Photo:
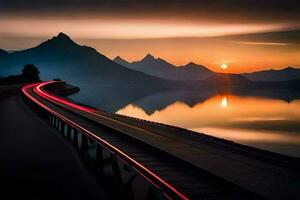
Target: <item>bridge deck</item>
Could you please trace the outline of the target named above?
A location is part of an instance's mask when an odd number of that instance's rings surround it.
[[[108,113],[99,111],[96,113],[85,112],[68,106],[62,103],[56,102],[51,102],[42,98],[31,91],[31,94],[41,102],[86,128],[121,150],[134,159],[161,177],[181,192],[192,199],[202,198],[217,199],[241,199],[258,199],[258,197],[251,194],[257,194],[269,199],[273,199],[294,198],[298,196],[298,189],[300,185],[299,160],[235,144],[178,128]],[[246,188],[249,192],[240,188]]]

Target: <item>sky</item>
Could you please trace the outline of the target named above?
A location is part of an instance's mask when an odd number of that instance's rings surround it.
[[[110,58],[120,56],[129,61],[140,60],[148,53],[166,60],[178,66],[184,65],[192,61],[206,66],[215,71],[239,73],[268,69],[279,69],[289,66],[300,67],[300,1],[296,0],[212,0],[200,0],[196,1],[186,0],[177,1],[109,0],[46,0],[42,1],[32,0],[0,0],[0,48],[7,50],[18,50],[32,47],[47,39],[52,37],[60,32],[64,32],[73,38],[78,43],[94,47],[101,53]],[[224,69],[219,66],[226,63],[228,68]]]

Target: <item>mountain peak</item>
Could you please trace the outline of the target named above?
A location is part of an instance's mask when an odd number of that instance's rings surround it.
[[[118,56],[114,58],[113,61],[118,62],[116,63],[120,62],[125,63],[130,63],[128,61],[122,58],[120,57],[122,56]]]
[[[200,68],[205,69],[209,71],[211,71],[209,69],[202,65],[196,64],[198,63],[190,62],[183,67],[197,68]]]
[[[186,67],[190,67],[199,66],[199,65],[193,62],[189,62],[189,63],[184,66]]]
[[[50,40],[47,41],[53,41],[63,43],[71,43],[73,44],[74,42],[69,36],[62,32],[61,32],[56,36],[55,36]]]
[[[144,61],[150,61],[155,60],[155,57],[153,56],[149,53],[141,60]]]
[[[60,32],[56,37],[57,39],[66,40],[71,40],[71,38],[66,34],[62,32]]]
[[[209,74],[211,73],[215,73],[206,67],[202,65],[200,65],[194,62],[189,62],[189,63],[183,66],[182,65],[182,69],[194,71],[201,71],[202,74],[204,72]]]
[[[54,47],[59,47],[59,48],[63,47],[67,48],[65,47],[73,47],[77,45],[69,36],[64,33],[60,32],[57,36],[52,37],[52,39],[48,40],[47,41],[42,43],[41,46],[43,47],[47,46]]]
[[[120,61],[118,60],[125,61],[124,59],[119,56],[117,56],[112,60],[116,61]]]
[[[2,49],[0,49],[0,54],[8,54],[8,52]]]
[[[294,70],[296,69],[290,66],[287,67],[282,70]]]
[[[2,49],[0,49],[0,58],[1,58],[9,54],[9,53]]]
[[[120,57],[121,56],[117,56],[112,60],[115,62],[119,64],[127,67],[130,63],[126,60]]]

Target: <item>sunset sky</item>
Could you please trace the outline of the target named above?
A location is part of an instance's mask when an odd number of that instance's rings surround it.
[[[111,58],[118,55],[130,61],[138,60],[150,53],[157,57],[160,57],[178,66],[186,64],[191,61],[204,65],[213,70],[239,73],[273,68],[278,69],[289,66],[300,67],[300,0],[265,0],[261,1],[253,0],[204,0],[192,1],[188,0],[176,1],[132,1],[60,0],[47,0],[43,1],[29,0],[19,0],[15,1],[3,0],[0,3],[0,48],[7,50],[17,50],[32,47],[47,39],[52,37],[60,32],[64,32],[69,35],[78,43],[94,47],[101,53]],[[226,63],[228,68],[224,69],[219,66]]]

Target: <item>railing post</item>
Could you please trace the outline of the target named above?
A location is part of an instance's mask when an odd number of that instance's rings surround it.
[[[56,128],[56,118],[57,117],[53,116],[53,127]]]
[[[74,135],[73,139],[73,143],[76,147],[77,149],[78,147],[78,131],[75,129],[73,129],[73,133]]]
[[[59,127],[59,120],[56,116],[56,123],[55,128],[58,129]]]
[[[53,127],[56,128],[57,122],[57,120],[55,116],[54,118],[54,122]]]
[[[101,145],[97,144],[96,149],[96,166],[101,166],[102,168],[103,164],[103,159],[104,161],[103,154],[103,147],[102,149]]]
[[[87,147],[86,160],[88,165],[92,168],[96,167],[95,166],[96,161],[96,157],[97,145],[95,141],[89,137],[87,137]]]
[[[126,183],[123,184],[122,187],[121,191],[122,195],[126,196],[129,199],[133,199],[131,200],[135,199],[134,196],[133,188],[132,187],[132,183],[135,179],[137,175],[138,174],[133,174]]]
[[[66,139],[69,141],[71,141],[71,130],[72,130],[70,126],[68,124],[67,127],[67,134]]]
[[[65,125],[63,121],[60,121],[60,132],[64,135],[65,135],[64,132],[64,127]]]
[[[118,162],[117,158],[113,153],[111,156],[111,161],[113,172],[113,173],[115,177],[116,182],[119,187],[120,188],[121,188],[122,182],[122,178]]]
[[[51,125],[54,126],[55,122],[55,116],[54,115],[50,115],[52,116],[51,123]]]
[[[85,159],[85,157],[87,152],[88,146],[88,140],[86,135],[84,134],[82,134],[81,137],[82,138],[81,143],[80,151],[82,154]]]

